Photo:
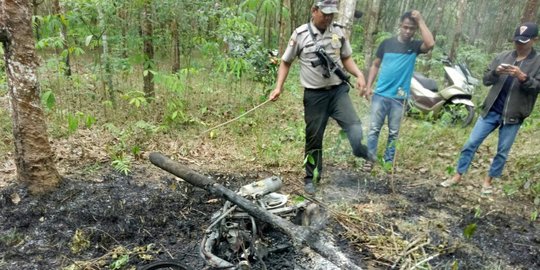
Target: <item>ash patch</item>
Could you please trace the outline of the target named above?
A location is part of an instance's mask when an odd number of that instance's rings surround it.
[[[87,182],[75,179],[64,179],[63,183],[56,191],[40,197],[32,197],[27,194],[25,189],[15,186],[2,190],[0,197],[0,220],[2,236],[0,240],[0,264],[5,269],[60,269],[69,265],[76,261],[83,261],[102,256],[120,247],[131,248],[138,246],[145,246],[151,243],[161,243],[163,247],[157,247],[151,256],[161,256],[168,252],[174,252],[193,261],[196,267],[203,264],[198,259],[196,240],[201,232],[201,226],[211,212],[218,208],[218,205],[207,203],[212,197],[202,191],[179,185],[175,190],[163,185],[130,183],[130,179],[114,173],[105,176],[102,182]],[[89,243],[77,248],[78,242],[73,237],[78,234],[85,237],[81,240]],[[12,198],[19,196],[20,202],[16,204]],[[143,262],[136,255],[133,262]],[[174,180],[165,178],[162,182],[171,182]],[[191,192],[187,196],[185,190]]]

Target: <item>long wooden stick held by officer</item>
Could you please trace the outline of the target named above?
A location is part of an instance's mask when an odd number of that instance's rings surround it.
[[[232,119],[218,125],[208,129],[202,132],[201,134],[204,134],[210,131],[218,128],[228,124],[237,120],[251,112],[255,110],[269,102],[271,100],[267,100],[265,101],[251,109],[236,117]]]

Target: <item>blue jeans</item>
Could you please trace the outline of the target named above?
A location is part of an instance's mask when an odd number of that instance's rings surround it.
[[[312,157],[314,164],[307,162],[305,166],[306,173],[305,182],[318,181],[323,169],[323,164],[322,151],[324,134],[329,118],[334,118],[346,134],[350,143],[353,153],[356,157],[367,158],[368,154],[367,147],[361,143],[363,134],[361,122],[357,114],[349,95],[349,87],[346,82],[334,87],[330,90],[305,90],[303,100],[305,112],[304,117],[306,125],[305,157],[309,155]],[[320,175],[315,176],[314,172],[316,167]]]
[[[367,138],[367,144],[368,150],[371,155],[377,155],[377,150],[379,135],[386,118],[388,118],[388,124],[389,132],[386,147],[383,158],[385,162],[389,162],[392,163],[395,155],[396,141],[398,137],[401,121],[403,115],[404,103],[404,99],[394,99],[385,97],[375,94],[372,98],[371,104],[370,127]]]
[[[457,172],[461,174],[465,173],[469,167],[478,148],[488,135],[498,128],[499,130],[499,134],[497,152],[491,164],[489,171],[489,177],[500,177],[506,162],[508,155],[517,135],[521,124],[503,124],[502,116],[495,112],[491,111],[484,117],[479,117],[470,135],[468,140],[461,151],[457,166]]]

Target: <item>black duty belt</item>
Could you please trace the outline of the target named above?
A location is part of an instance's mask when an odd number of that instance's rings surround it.
[[[305,90],[312,91],[326,91],[331,90],[338,87],[344,83],[340,83],[342,84],[333,85],[320,88],[305,88]]]

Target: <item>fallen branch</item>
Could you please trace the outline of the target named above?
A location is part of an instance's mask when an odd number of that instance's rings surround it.
[[[439,256],[440,254],[438,253],[436,254],[435,254],[421,261],[414,265],[411,269],[414,269],[427,262]]]
[[[398,258],[394,263],[391,268],[394,269],[401,260],[413,252],[422,247],[429,244],[430,243],[430,239],[429,239],[424,243],[420,245],[416,246],[423,238],[424,237],[419,237],[407,246],[398,257]]]

